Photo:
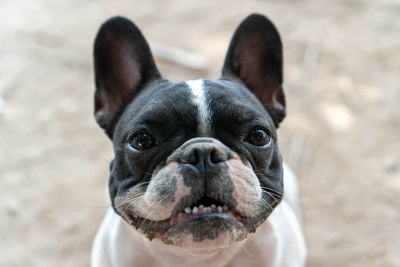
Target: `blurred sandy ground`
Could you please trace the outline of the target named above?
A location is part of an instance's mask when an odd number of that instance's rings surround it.
[[[113,15],[119,14],[129,17],[139,26],[149,41],[190,51],[204,57],[209,62],[205,70],[188,70],[165,61],[159,63],[165,77],[175,80],[199,77],[217,78],[233,30],[244,17],[255,11],[268,15],[280,29],[285,47],[285,85],[288,102],[288,116],[280,130],[280,146],[286,160],[296,169],[301,185],[305,228],[309,250],[308,266],[400,266],[400,74],[400,2],[393,0],[319,1],[315,0],[253,1],[106,1],[2,0],[0,4],[0,88],[2,103],[0,121],[0,267],[36,266],[88,266],[91,242],[105,211],[104,188],[107,181],[108,163],[112,157],[110,142],[97,126],[92,116],[93,75],[92,70],[92,42],[100,23]]]

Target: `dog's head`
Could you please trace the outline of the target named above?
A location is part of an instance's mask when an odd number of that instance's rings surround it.
[[[95,116],[98,123],[113,141],[115,157],[110,166],[109,190],[113,208],[123,219],[150,238],[161,239],[164,243],[193,248],[224,246],[243,239],[263,223],[281,199],[283,194],[282,163],[277,144],[276,129],[285,116],[285,102],[282,87],[282,47],[279,35],[272,23],[264,16],[253,14],[244,20],[237,29],[230,44],[222,71],[222,77],[217,80],[200,80],[177,82],[170,82],[162,78],[155,64],[148,45],[138,28],[129,20],[119,17],[112,18],[102,25],[95,40],[94,57],[96,90],[95,95]]]

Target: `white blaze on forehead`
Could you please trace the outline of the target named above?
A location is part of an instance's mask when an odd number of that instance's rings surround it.
[[[205,136],[209,135],[210,130],[210,126],[211,114],[208,105],[207,97],[204,89],[204,85],[203,80],[199,79],[200,80],[194,80],[186,81],[186,83],[192,91],[194,104],[198,107],[198,111],[199,117],[198,115],[199,123],[199,130],[201,135]]]

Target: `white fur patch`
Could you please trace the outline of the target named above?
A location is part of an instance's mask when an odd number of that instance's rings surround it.
[[[194,80],[186,81],[186,83],[192,91],[194,104],[198,107],[199,119],[199,131],[202,136],[209,136],[210,132],[211,118],[211,114],[208,105],[207,101],[208,103],[207,97],[205,93],[203,84],[203,80],[199,79],[200,80]]]

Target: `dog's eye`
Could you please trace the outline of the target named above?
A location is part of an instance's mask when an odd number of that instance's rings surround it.
[[[129,145],[133,148],[139,151],[142,151],[150,148],[157,144],[157,141],[150,135],[144,132],[139,133],[135,134],[129,139]]]
[[[264,146],[270,143],[270,137],[267,133],[267,132],[262,129],[253,129],[245,139],[244,141],[256,146]]]

